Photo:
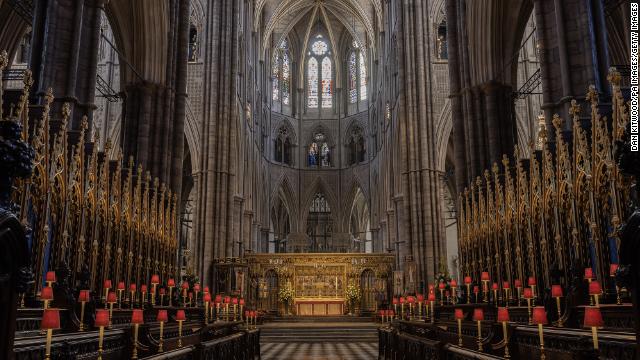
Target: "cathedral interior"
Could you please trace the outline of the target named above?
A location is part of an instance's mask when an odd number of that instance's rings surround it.
[[[639,359],[640,206],[636,184],[640,171],[637,149],[638,73],[638,3],[630,0],[0,0],[0,353],[0,359],[309,359],[314,360],[513,359]]]

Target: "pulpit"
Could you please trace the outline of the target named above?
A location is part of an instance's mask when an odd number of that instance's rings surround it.
[[[338,316],[344,314],[344,308],[345,300],[341,298],[296,298],[294,301],[297,316]]]

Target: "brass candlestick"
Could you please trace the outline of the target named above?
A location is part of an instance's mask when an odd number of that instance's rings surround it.
[[[135,323],[137,324],[134,324],[134,336],[133,349],[132,358],[133,360],[138,359],[137,352],[138,334],[139,324]]]
[[[462,323],[462,319],[457,319],[458,327],[458,345],[459,347],[463,347],[462,335],[462,331],[461,327]]]
[[[481,353],[483,350],[482,340],[481,333],[481,321],[477,321],[478,334],[477,341],[478,349]]]
[[[163,334],[164,322],[162,321],[160,321],[160,331],[159,338],[158,353],[164,352],[163,351]]]
[[[533,284],[531,285],[532,293],[532,306],[535,306],[536,292],[535,290],[536,286],[537,285]]]
[[[106,310],[108,305],[107,304],[107,300],[109,292],[109,288],[107,287],[106,287],[104,289],[104,309]]]
[[[526,300],[527,300],[528,318],[528,324],[531,325],[532,325],[532,316],[531,303],[531,299],[527,298]]]
[[[594,303],[593,298],[590,294],[589,296],[590,306],[594,306]],[[587,278],[588,284],[588,289],[590,285],[592,281],[592,279],[591,278]]]
[[[113,304],[115,303],[111,302],[109,304],[109,323],[108,328],[111,329],[112,327],[112,320]]]
[[[183,320],[178,320],[179,330],[178,328],[179,332],[178,346],[180,349],[183,345],[182,344],[182,328]]]
[[[509,290],[511,289],[507,288],[505,290],[504,288],[505,294],[505,299],[504,297],[505,307],[507,307],[508,309],[509,303]]]
[[[557,327],[563,327],[563,323],[561,313],[561,301],[560,297],[556,297],[556,301],[558,318]]]
[[[517,295],[518,307],[522,306],[521,305],[521,295],[522,287],[517,287]]]
[[[434,303],[434,301],[431,301],[430,303],[431,307],[431,323],[434,323],[435,321]]]
[[[79,331],[84,331],[84,317],[85,303],[83,300],[81,303],[81,311],[80,318]]]
[[[46,332],[46,341],[45,356],[45,360],[50,360],[51,354],[51,350],[52,334],[53,330],[51,329],[47,329]]]
[[[541,360],[545,360],[546,358],[544,352],[544,343],[543,330],[543,326],[542,324],[538,324],[539,337],[540,343],[540,358]]]
[[[205,303],[205,324],[208,324],[209,316],[209,303],[207,300]]]
[[[152,286],[151,304],[153,306],[155,306],[156,288],[157,284],[153,283]]]
[[[233,321],[236,321],[237,315],[237,304],[233,304]]]
[[[467,304],[469,304],[472,302],[470,301],[471,297],[470,284],[466,284],[467,290]]]
[[[502,323],[504,342],[505,340],[505,347],[504,358],[510,358],[508,342],[507,322],[503,321]]]
[[[104,330],[104,326],[100,326],[99,329],[99,333],[98,352],[98,360],[102,360],[103,346]]]
[[[134,308],[135,298],[135,291],[130,291],[130,309],[132,309]]]
[[[173,286],[169,286],[169,306],[172,306],[172,292]]]

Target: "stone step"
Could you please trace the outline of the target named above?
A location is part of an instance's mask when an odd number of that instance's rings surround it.
[[[280,322],[266,324],[261,326],[261,343],[307,342],[377,342],[378,337],[377,330],[379,325],[371,322],[366,323],[362,322],[290,322],[288,323]]]

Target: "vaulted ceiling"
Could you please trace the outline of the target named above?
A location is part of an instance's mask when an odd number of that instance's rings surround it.
[[[375,34],[374,30],[381,19],[381,9],[380,0],[260,0],[256,6],[254,25],[255,29],[263,26],[263,35],[264,53],[268,53],[268,48],[280,43],[281,39],[287,36],[298,41],[294,46],[300,49],[306,49],[310,36],[314,35],[314,26],[320,23],[326,28],[332,48],[336,49],[340,47],[339,41],[349,32],[350,37],[367,46],[370,50],[375,52]],[[274,42],[269,40],[273,36]],[[293,31],[295,36],[290,35]]]

